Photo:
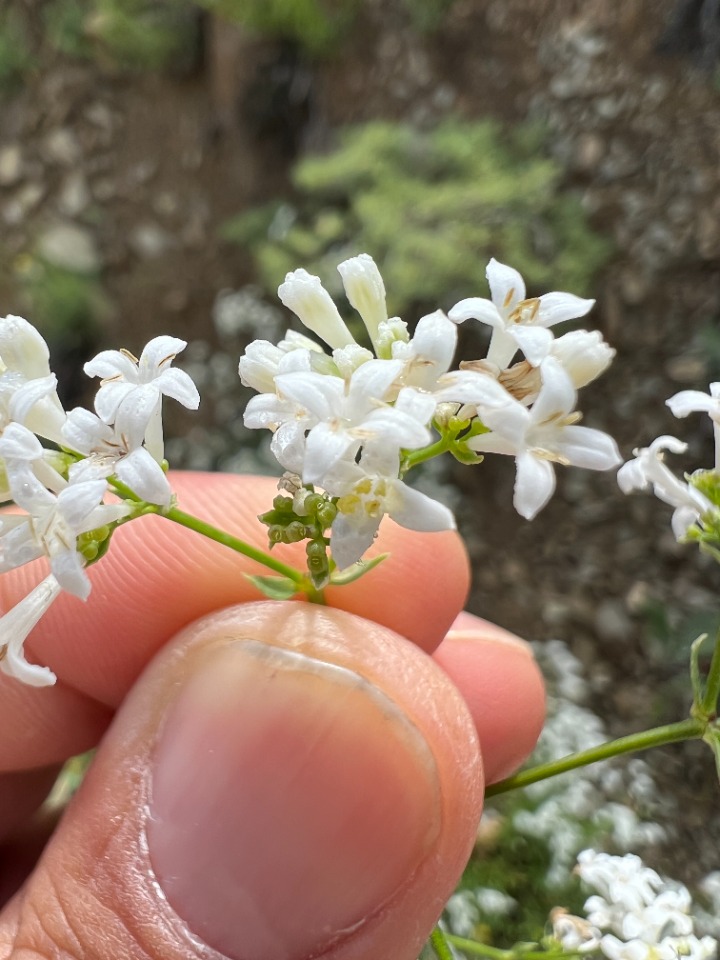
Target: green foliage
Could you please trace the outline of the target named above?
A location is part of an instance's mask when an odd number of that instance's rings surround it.
[[[352,23],[362,0],[269,0],[200,0],[201,5],[226,19],[240,23],[250,30],[265,35],[295,41],[310,55],[327,54],[343,39]]]
[[[103,60],[115,66],[135,70],[162,70],[187,61],[189,52],[196,42],[194,23],[193,6],[189,0],[53,0],[44,8],[44,18],[47,40],[52,47],[69,56]]]
[[[26,31],[22,21],[14,10],[0,11],[0,91],[12,91],[22,83],[24,77],[32,64],[32,55]]]
[[[92,46],[89,38],[86,34],[86,21],[90,8],[87,0],[55,0],[44,8],[43,14],[46,37],[51,47],[66,55],[78,58],[92,56]]]
[[[94,9],[86,25],[87,32],[102,45],[110,57],[119,64],[132,69],[145,70],[159,70],[171,67],[177,62],[185,59],[188,46],[194,43],[190,21],[187,15],[188,3],[172,0],[94,0]]]
[[[417,31],[424,33],[431,33],[438,29],[456,0],[404,0],[404,4],[410,17],[410,21]]]
[[[46,338],[63,344],[70,349],[97,334],[100,325],[109,307],[98,278],[93,275],[76,273],[38,259],[31,262],[22,277],[22,284],[31,309],[34,322]]]
[[[560,886],[547,884],[547,874],[552,859],[546,840],[524,835],[516,831],[511,821],[511,811],[532,806],[525,797],[509,799],[509,804],[501,804],[503,812],[503,825],[496,839],[489,848],[480,851],[473,856],[465,870],[458,889],[494,888],[514,898],[520,906],[506,915],[493,920],[491,929],[485,926],[476,932],[483,941],[505,946],[515,943],[540,941],[546,932],[548,917],[552,908],[560,904],[572,913],[581,914],[586,895],[582,892],[578,881],[569,870],[566,884]],[[588,843],[597,831],[588,828]]]
[[[522,271],[531,289],[567,289],[583,294],[611,251],[607,241],[592,231],[576,198],[560,189],[560,167],[542,154],[542,137],[535,127],[524,126],[507,133],[494,121],[466,122],[451,120],[428,132],[407,125],[376,122],[346,130],[336,151],[300,160],[293,173],[299,197],[291,216],[286,205],[251,211],[225,225],[224,235],[245,242],[255,256],[260,277],[269,290],[275,288],[286,272],[300,266],[319,274],[334,295],[341,292],[336,262],[364,250],[378,261],[387,286],[391,312],[403,312],[411,303],[448,306],[465,296],[482,294],[484,265],[492,255]]]

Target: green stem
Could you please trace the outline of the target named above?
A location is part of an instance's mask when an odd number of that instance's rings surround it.
[[[720,695],[720,630],[716,639],[709,669],[706,681],[705,690],[701,706],[705,717],[712,718],[716,716],[718,704],[718,698]]]
[[[173,507],[166,509],[148,503],[148,512],[164,517],[179,525],[183,526],[231,549],[261,564],[282,576],[286,577],[298,585],[298,591],[306,593],[309,599],[315,602],[324,602],[321,592],[308,585],[308,578],[298,570],[276,559],[267,552],[253,546],[240,539],[229,534],[200,519]],[[111,483],[118,496],[136,503],[144,503],[141,497],[120,481],[113,479]]]
[[[299,589],[309,593],[305,588],[306,578],[304,574],[292,567],[274,558],[268,553],[245,542],[221,530],[202,520],[176,508],[172,508],[159,514],[178,524],[203,535],[261,564],[296,583]]]
[[[453,956],[448,944],[448,939],[440,927],[436,925],[430,937],[430,943],[435,953],[438,960],[453,960]]]
[[[490,785],[486,789],[486,796],[492,796],[515,790],[577,768],[627,753],[639,751],[666,744],[692,739],[702,739],[707,729],[707,722],[698,718],[689,719],[623,737],[561,759],[540,765]]]
[[[441,437],[438,441],[423,448],[409,452],[403,457],[402,474],[404,474],[414,467],[421,463],[431,459],[444,453],[449,449],[450,443],[449,438],[445,437]]]
[[[558,951],[556,955],[549,951],[534,951],[503,949],[450,934],[446,934],[446,941],[466,953],[486,957],[490,960],[547,960],[554,956],[565,958],[569,957],[580,956],[579,952],[567,951]]]

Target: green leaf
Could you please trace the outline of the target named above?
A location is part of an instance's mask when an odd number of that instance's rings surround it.
[[[361,560],[342,571],[333,573],[330,578],[330,585],[345,585],[353,582],[373,569],[390,556],[390,553],[384,553],[368,561]]]
[[[299,592],[297,584],[289,578],[280,576],[256,576],[246,575],[247,579],[261,591],[266,596],[271,599],[278,600],[285,600],[289,599]]]
[[[720,782],[720,730],[714,726],[707,730],[707,731],[703,737],[703,739],[710,747],[714,754],[717,774]]]

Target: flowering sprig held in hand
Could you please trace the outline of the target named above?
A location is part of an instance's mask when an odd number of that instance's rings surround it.
[[[615,442],[601,431],[578,426],[577,390],[605,370],[614,353],[596,332],[577,331],[555,340],[551,326],[586,314],[594,303],[562,292],[528,300],[520,273],[492,259],[487,269],[493,301],[476,298],[460,302],[447,316],[440,310],[419,319],[413,337],[402,319],[388,317],[385,286],[372,257],[363,253],[338,265],[349,303],[358,311],[367,338],[359,344],[334,303],[318,278],[301,269],[288,274],[279,289],[279,297],[328,348],[291,332],[277,345],[255,340],[240,360],[241,381],[260,393],[247,404],[245,426],[272,430],[271,449],[282,468],[297,479],[292,482],[335,506],[334,517],[321,537],[308,525],[308,549],[316,556],[326,545],[330,553],[314,583],[320,589],[340,571],[360,564],[385,514],[415,531],[451,530],[455,524],[450,510],[406,485],[404,477],[417,464],[448,451],[463,463],[479,463],[488,451],[513,455],[518,466],[513,504],[521,515],[531,520],[549,500],[555,487],[554,463],[606,470],[621,463]],[[473,316],[494,327],[488,356],[451,369],[457,342],[457,324]],[[272,542],[297,540],[303,524],[303,512],[287,512],[285,536],[275,513],[269,525]],[[526,354],[523,360],[511,363],[519,349]]]

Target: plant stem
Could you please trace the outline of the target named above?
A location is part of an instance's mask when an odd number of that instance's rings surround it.
[[[158,514],[178,524],[201,534],[261,564],[296,583],[299,589],[307,592],[304,587],[306,578],[300,571],[274,558],[268,553],[245,542],[221,530],[202,520],[176,508],[172,508]]]
[[[720,630],[715,641],[711,662],[706,681],[705,690],[701,706],[705,717],[713,719],[716,715],[717,711],[718,699],[720,695]]]
[[[486,796],[493,796],[521,788],[571,770],[627,753],[640,751],[657,746],[692,739],[701,739],[707,730],[707,721],[697,718],[689,719],[623,737],[561,759],[537,766],[488,786],[486,790]]]
[[[196,532],[237,552],[261,564],[282,576],[286,577],[298,585],[298,592],[305,592],[313,602],[323,602],[322,592],[308,586],[308,579],[304,574],[292,567],[276,559],[267,552],[253,546],[240,539],[229,534],[200,519],[173,507],[165,509],[157,505],[147,504],[147,512],[163,517]],[[111,482],[117,495],[124,499],[139,503],[146,503],[127,486],[114,478]]]
[[[430,943],[438,960],[453,960],[453,956],[448,944],[448,939],[440,927],[436,925],[430,937]]]
[[[490,960],[546,960],[554,956],[565,958],[579,956],[578,952],[558,950],[556,954],[550,951],[543,951],[539,950],[533,951],[506,949],[499,948],[450,934],[446,934],[445,938],[448,943],[466,953],[486,957]]]
[[[440,455],[449,449],[449,441],[447,437],[441,437],[438,441],[423,448],[410,452],[403,457],[402,472],[404,474],[414,467],[421,463]]]

